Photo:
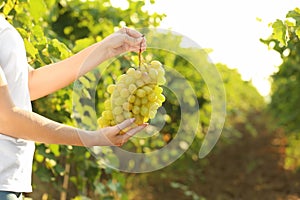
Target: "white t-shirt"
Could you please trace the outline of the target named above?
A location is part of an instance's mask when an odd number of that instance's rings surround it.
[[[29,66],[27,61],[24,43],[18,32],[2,17],[0,17],[0,66],[4,72],[8,86],[10,94],[15,105],[20,108],[30,111],[32,111],[28,86],[28,70]],[[32,190],[31,184],[32,166],[33,157],[35,146],[33,141],[28,141],[21,139],[17,139],[0,134],[0,190],[19,192],[31,192]]]

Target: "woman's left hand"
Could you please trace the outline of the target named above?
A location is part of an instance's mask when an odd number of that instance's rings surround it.
[[[103,40],[102,39],[102,44],[104,45],[106,49],[108,54],[108,58],[110,58],[126,52],[129,51],[139,52],[140,50],[143,51],[146,49],[146,40],[144,36],[144,35],[137,31],[136,30],[125,27],[123,28],[122,28],[118,31],[110,35]]]

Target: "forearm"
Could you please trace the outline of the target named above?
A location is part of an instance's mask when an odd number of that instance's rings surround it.
[[[99,42],[87,48],[65,60],[45,66],[29,72],[29,88],[30,92],[31,100],[34,100],[54,92],[72,83],[79,77],[83,75],[97,66],[101,63],[108,58],[108,57],[105,51],[105,48],[101,42]]]
[[[7,86],[5,83],[1,85],[1,76],[0,78],[0,129],[0,133],[13,137],[45,143],[61,144],[82,146],[85,145],[90,145],[90,136],[92,136],[90,132],[82,130],[55,122],[39,115],[35,113],[21,109],[15,106],[12,101],[9,94]]]
[[[26,111],[16,107],[15,106],[7,116],[6,115],[5,121],[2,121],[0,131],[4,134],[12,137],[25,139],[43,143],[54,144],[72,145],[81,146],[85,145],[83,141],[88,142],[85,137],[89,134],[88,132],[55,122],[32,112]]]

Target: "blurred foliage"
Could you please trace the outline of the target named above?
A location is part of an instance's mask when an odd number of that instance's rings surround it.
[[[286,156],[284,161],[284,165],[283,165],[285,169],[294,171],[297,170],[299,171],[300,163],[300,148],[299,150],[300,141],[299,134],[290,134],[287,138],[287,143],[285,151]]]
[[[299,40],[300,34],[300,9],[297,8],[288,12],[285,20],[280,20],[278,19],[272,24],[273,32],[269,38],[261,40],[272,49],[273,49],[279,53],[283,61],[278,70],[272,77],[272,88],[271,101],[269,108],[279,125],[283,125],[288,131],[295,132],[300,132],[300,127],[299,123],[300,117],[300,107],[297,105],[300,100],[299,90],[300,80],[300,69],[299,65],[300,61],[300,44]]]
[[[299,148],[300,138],[299,140],[300,126],[299,122],[300,118],[300,108],[298,104],[300,100],[299,88],[300,84],[300,40],[300,8],[296,8],[288,12],[285,19],[281,20],[278,19],[272,24],[273,32],[267,39],[262,39],[261,41],[280,54],[282,59],[282,63],[279,67],[277,72],[272,77],[272,87],[271,102],[268,107],[268,110],[273,114],[274,122],[273,126],[283,126],[288,135],[287,140],[286,155],[284,167],[287,169],[297,169],[300,165],[299,157],[300,153]]]
[[[128,1],[128,9],[113,7],[109,0],[98,1],[64,0],[2,0],[0,4],[0,14],[4,16],[17,28],[24,40],[29,63],[32,67],[37,68],[66,58],[92,44],[101,40],[122,26],[138,28],[152,28],[158,26],[164,15],[155,13],[151,14],[143,10],[144,1]],[[146,62],[153,60],[159,60],[170,70],[175,70],[186,79],[195,92],[196,99],[184,89],[182,96],[176,97],[167,87],[164,93],[167,98],[164,107],[166,114],[160,116],[156,123],[164,122],[160,133],[146,139],[134,139],[125,145],[126,149],[138,152],[147,152],[161,148],[171,141],[175,137],[179,126],[178,121],[181,117],[179,102],[192,106],[198,104],[200,114],[199,128],[194,142],[183,158],[192,158],[192,162],[198,161],[198,150],[209,125],[212,110],[211,105],[211,95],[202,74],[196,73],[193,64],[189,62],[189,58],[196,58],[201,61],[200,66],[211,68],[216,67],[223,80],[227,95],[227,117],[224,132],[229,136],[236,132],[232,124],[234,120],[245,121],[247,112],[261,110],[265,104],[263,99],[250,82],[243,81],[237,71],[229,69],[223,64],[214,65],[210,62],[205,49],[185,48],[181,46],[182,36],[171,34],[162,34],[159,41],[144,29],[140,29],[145,33],[149,46],[159,44],[175,50],[171,52],[164,49],[148,48],[144,55]],[[50,199],[129,199],[124,189],[127,174],[117,172],[99,162],[88,149],[81,147],[37,144],[33,165],[34,175],[34,199],[42,199],[42,197]],[[86,129],[93,129],[97,128],[96,120],[103,108],[106,86],[115,81],[117,76],[123,73],[128,67],[137,65],[137,56],[132,52],[119,57],[114,60],[106,62],[71,85],[53,94],[33,102],[33,110],[42,115],[59,122]],[[175,79],[169,78],[167,83],[174,88],[183,87]],[[107,157],[113,156],[111,151],[103,152]],[[198,113],[198,110],[189,110],[190,113]],[[187,168],[185,164],[178,167],[179,168]],[[214,76],[206,78],[214,81]]]

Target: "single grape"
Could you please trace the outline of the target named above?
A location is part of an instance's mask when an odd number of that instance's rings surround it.
[[[131,118],[132,116],[132,115],[131,111],[124,111],[123,114],[124,118],[127,119]]]
[[[132,95],[137,89],[137,88],[135,84],[130,84],[128,88],[128,89]]]
[[[108,84],[107,91],[110,95],[111,94],[112,94],[116,86],[114,84],[110,84],[109,86]]]
[[[137,115],[138,114],[140,113],[140,107],[135,105],[136,106],[133,106],[132,110],[133,114]]]
[[[120,83],[116,85],[116,87],[119,93],[120,92],[121,92],[123,88],[126,88],[126,84],[124,83]],[[114,94],[114,93],[113,92],[113,94]]]
[[[147,117],[149,113],[149,109],[144,105],[143,105],[140,110],[141,115],[145,117]]]
[[[121,106],[117,106],[113,108],[113,112],[114,116],[120,115],[123,111],[122,107]]]
[[[152,93],[153,89],[150,85],[146,85],[141,88],[147,93],[145,94],[149,94]]]
[[[123,98],[119,97],[116,98],[115,99],[114,97],[113,102],[114,107],[115,105],[120,106],[123,104],[124,100]]]
[[[151,79],[148,73],[147,72],[143,72],[142,75],[142,77],[141,77],[145,84],[147,84],[151,83]]]
[[[117,115],[115,118],[116,123],[120,123],[124,121],[125,120],[124,116],[120,114],[121,115]]]
[[[165,96],[162,94],[161,94],[156,97],[162,102],[166,101],[165,100]]]
[[[119,83],[124,82],[125,82],[126,78],[126,76],[127,75],[123,74],[122,75],[118,77],[118,81]]]
[[[157,112],[156,110],[150,110],[149,113],[149,117],[150,119],[154,119]]]
[[[137,97],[135,100],[134,105],[139,106],[141,105],[141,99]]]
[[[122,106],[125,111],[128,111],[132,110],[133,105],[132,104],[128,102],[124,102]]]
[[[120,96],[123,98],[127,98],[130,94],[129,90],[127,88],[123,88],[120,92]]]
[[[154,88],[154,92],[157,94],[161,94],[163,92],[163,88],[157,86]]]
[[[138,79],[135,84],[138,86],[136,87],[141,87],[145,84],[143,80],[142,79]]]
[[[136,98],[135,95],[130,95],[128,98],[128,102],[130,103],[134,103]]]
[[[135,75],[135,69],[133,68],[129,68],[126,73],[127,74],[130,76],[134,77]]]
[[[146,121],[144,121],[144,117],[140,115],[136,115],[135,118],[136,119],[135,122],[137,124],[142,124]]]
[[[159,104],[157,102],[153,102],[150,106],[150,110],[153,111],[157,110],[159,108]]]
[[[135,78],[131,76],[127,76],[124,82],[125,82],[126,85],[129,85],[135,82]]]
[[[138,80],[141,78],[142,74],[142,72],[137,70],[136,70],[134,74],[134,77]]]
[[[152,65],[150,66],[154,68],[157,69],[163,65],[158,61],[154,60],[155,61],[151,61],[150,65]]]
[[[164,76],[158,76],[157,81],[158,84],[162,85],[166,83],[166,80]]]
[[[105,110],[111,110],[111,101],[112,100],[108,99],[106,101],[105,99],[104,106]]]
[[[153,102],[157,99],[157,95],[153,92],[154,93],[150,93],[147,98],[149,98],[147,99],[151,102]]]
[[[148,97],[146,96],[142,98],[141,99],[141,103],[142,105],[146,105],[148,102]]]
[[[137,89],[136,95],[141,98],[145,97],[146,96],[146,92],[142,89]]]
[[[102,114],[104,118],[108,120],[112,120],[113,119],[113,115],[111,111],[107,110],[105,110]]]
[[[158,72],[156,69],[152,68],[150,68],[149,71],[149,77],[154,81],[156,81],[157,80]]]

